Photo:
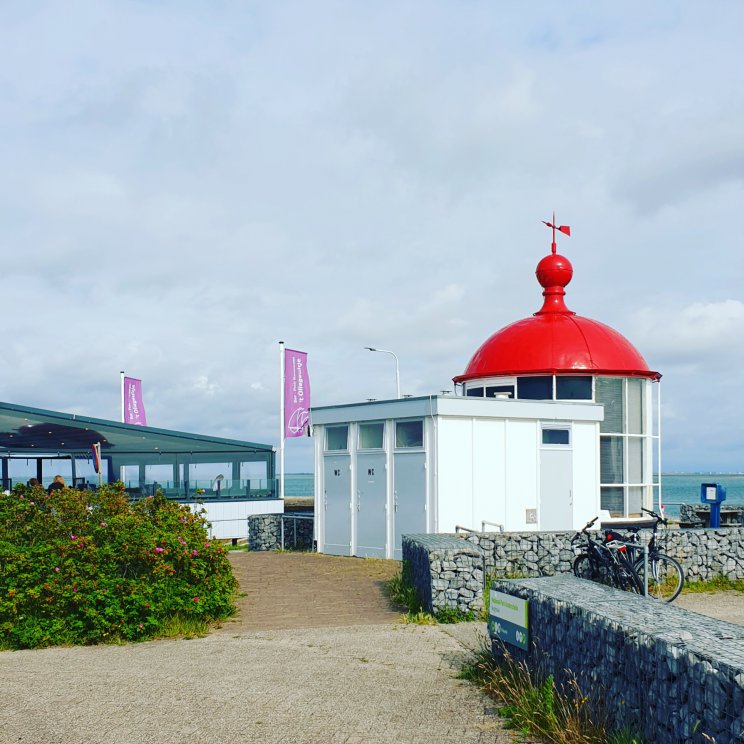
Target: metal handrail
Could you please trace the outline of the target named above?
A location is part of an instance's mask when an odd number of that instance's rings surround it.
[[[474,534],[480,534],[478,530],[477,530],[460,525],[456,525],[455,528],[455,533],[460,533],[458,532],[463,531]]]
[[[504,525],[499,523],[491,522],[492,521],[483,520],[482,523],[482,532],[483,532],[487,531],[485,529],[486,525],[494,526],[499,528],[499,531],[503,533],[505,530]]]

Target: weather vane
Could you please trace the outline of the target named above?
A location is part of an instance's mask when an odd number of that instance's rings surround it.
[[[543,221],[544,224],[552,229],[552,240],[551,249],[553,254],[556,254],[557,250],[556,239],[556,230],[560,231],[570,237],[570,226],[557,226],[555,218],[555,212],[553,212],[553,218],[552,223],[545,221]]]

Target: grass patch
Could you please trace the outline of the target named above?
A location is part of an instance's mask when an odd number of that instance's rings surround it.
[[[584,695],[575,680],[560,689],[552,676],[542,677],[530,671],[524,663],[514,661],[508,653],[500,660],[493,659],[489,648],[484,648],[463,668],[458,676],[477,685],[499,703],[499,713],[505,720],[507,727],[526,735],[539,737],[543,741],[560,744],[643,744],[641,738],[627,730],[608,735],[598,698]]]
[[[422,625],[449,624],[474,621],[480,618],[473,612],[466,612],[459,609],[446,608],[436,613],[429,613],[424,609],[423,602],[416,588],[413,584],[410,577],[410,569],[407,563],[403,561],[400,572],[385,582],[385,588],[390,599],[393,603],[407,610],[403,618],[405,623]]]
[[[208,634],[210,628],[210,624],[202,619],[177,614],[166,619],[161,625],[156,635],[161,638],[172,638],[191,639],[204,636]]]
[[[686,580],[682,590],[682,594],[733,590],[735,591],[744,592],[744,580],[733,580],[721,575],[714,578],[703,581],[689,582]]]

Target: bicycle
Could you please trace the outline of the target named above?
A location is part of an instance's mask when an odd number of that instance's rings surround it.
[[[657,540],[657,534],[659,525],[667,526],[668,521],[654,511],[643,508],[642,511],[654,518],[653,533],[647,547],[649,572],[647,585],[648,596],[668,602],[674,601],[680,593],[684,584],[684,571],[676,560],[661,552]],[[605,530],[605,540],[620,540],[637,545],[630,548],[634,556],[632,565],[643,581],[643,559],[638,532],[639,528],[629,527],[630,535],[623,536],[611,530]]]
[[[585,540],[585,544],[578,549],[584,549],[576,557],[573,563],[573,572],[575,576],[601,583],[623,590],[643,593],[643,583],[628,555],[627,547],[619,540],[613,539],[602,542],[591,537],[587,531],[591,528],[599,517],[595,517],[580,531],[575,534],[571,541],[573,546],[578,540]]]

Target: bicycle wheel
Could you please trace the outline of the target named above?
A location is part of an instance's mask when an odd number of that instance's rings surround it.
[[[599,571],[595,561],[591,559],[590,555],[586,553],[581,553],[575,559],[573,565],[573,572],[576,577],[588,580],[597,581],[599,578]]]
[[[615,576],[617,587],[625,591],[629,591],[641,594],[643,593],[643,582],[637,570],[630,561],[623,555],[618,555],[615,569]]]
[[[674,601],[680,593],[684,583],[684,572],[676,560],[664,554],[658,553],[648,559],[649,574],[648,579],[648,596],[668,602]],[[643,572],[643,559],[639,558],[634,565],[637,572],[642,576]]]

